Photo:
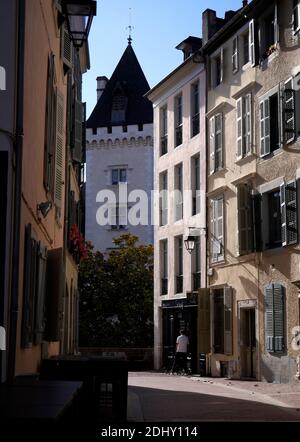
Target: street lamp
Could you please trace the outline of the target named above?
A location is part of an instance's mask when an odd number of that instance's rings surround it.
[[[188,235],[188,236],[184,241],[185,246],[187,251],[191,254],[194,249],[195,245],[195,236],[191,235]]]
[[[93,18],[96,14],[96,10],[97,6],[96,1],[90,0],[62,0],[62,12],[66,19],[68,32],[71,40],[74,46],[78,49],[84,44],[88,37],[92,22]]]

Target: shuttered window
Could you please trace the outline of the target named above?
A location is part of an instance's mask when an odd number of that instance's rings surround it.
[[[224,201],[222,196],[211,201],[211,250],[212,262],[216,262],[224,260],[224,228],[223,209]]]
[[[73,125],[74,123],[73,131],[74,141],[73,145],[72,156],[73,160],[79,163],[83,162],[82,161],[82,138],[83,116],[83,103],[75,98],[74,103],[74,109],[73,113],[74,117]]]
[[[232,68],[233,72],[237,72],[238,70],[238,36],[237,36],[233,39],[232,44]]]
[[[213,173],[223,168],[223,118],[221,113],[212,117],[209,122],[210,142],[210,173]]]
[[[222,354],[231,355],[233,352],[233,336],[232,332],[233,322],[233,296],[231,287],[225,287],[222,289],[218,289],[213,291],[214,322],[214,335],[213,333],[214,341],[214,352]]]
[[[285,324],[285,287],[279,284],[271,284],[265,288],[265,332],[266,350],[270,352],[282,352],[285,347],[285,334],[284,330]]]
[[[293,88],[293,80],[291,79],[285,83],[283,93],[283,139],[285,144],[291,143],[295,140],[296,134],[296,130],[295,107],[296,104],[295,99],[295,91]]]
[[[55,162],[55,186],[54,199],[57,210],[57,215],[60,216],[60,211],[62,203],[63,193],[62,185],[63,179],[63,165],[64,143],[64,97],[61,92],[57,88],[56,95],[56,139]]]
[[[269,154],[271,150],[270,149],[270,109],[269,98],[267,98],[260,103],[260,144],[261,156],[263,156]]]
[[[251,152],[252,144],[252,129],[251,106],[251,94],[247,94],[237,100],[237,155],[238,159],[242,158]]]
[[[69,36],[68,30],[66,24],[61,25],[61,57],[63,61],[64,65],[64,67],[68,69],[72,68],[73,52],[73,45]]]
[[[251,66],[254,67],[256,63],[256,57],[255,38],[255,22],[253,18],[249,23],[249,53]]]
[[[43,339],[45,324],[45,302],[46,280],[47,249],[43,246],[41,242],[37,242],[32,236],[32,229],[31,224],[27,224],[25,231],[24,273],[23,294],[23,303],[22,326],[21,341],[22,347],[28,348],[34,344],[40,344]]]
[[[54,148],[55,144],[56,110],[56,95],[54,85],[54,72],[55,68],[54,61],[54,55],[51,53],[48,58],[47,85],[46,102],[45,125],[45,133],[44,156],[44,183],[45,189],[53,195],[54,185],[54,165],[55,153]]]
[[[239,251],[240,255],[251,253],[253,250],[253,224],[252,205],[251,190],[249,186],[245,184],[238,186],[238,221],[239,243]]]
[[[300,30],[300,0],[293,0],[293,24],[294,32],[296,32]]]

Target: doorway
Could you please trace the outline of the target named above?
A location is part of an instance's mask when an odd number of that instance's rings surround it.
[[[255,308],[241,308],[240,313],[240,343],[241,365],[241,376],[244,378],[256,378],[256,350],[257,352],[256,343],[256,329],[255,312]]]

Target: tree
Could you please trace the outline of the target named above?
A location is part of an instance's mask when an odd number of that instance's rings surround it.
[[[99,252],[94,252],[92,246],[88,245],[88,250],[85,258],[81,260],[79,271],[80,303],[80,330],[79,337],[81,346],[124,347],[148,347],[153,345],[153,245],[137,245],[138,238],[130,234],[125,234],[113,240],[117,249],[111,251],[107,258]]]

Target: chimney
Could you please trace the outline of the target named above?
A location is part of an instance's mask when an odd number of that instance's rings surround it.
[[[105,76],[100,76],[96,78],[97,82],[97,101],[99,100],[104,90],[105,89],[108,82],[108,78]]]
[[[243,6],[244,7],[248,5],[248,0],[243,0],[242,4]]]
[[[217,30],[217,20],[216,11],[209,9],[207,9],[203,12],[202,17],[202,31],[203,45],[206,44],[209,39],[214,35]]]

